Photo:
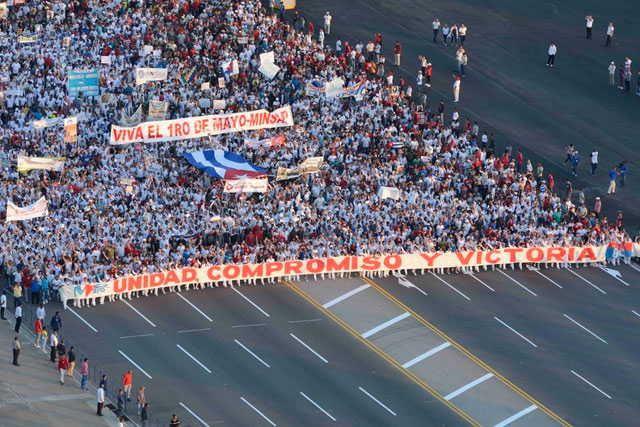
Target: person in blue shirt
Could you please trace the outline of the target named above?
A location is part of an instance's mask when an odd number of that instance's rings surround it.
[[[38,275],[36,275],[33,280],[32,282],[31,289],[31,303],[34,304],[39,304],[40,302],[41,290],[41,282]]]
[[[619,164],[617,168],[618,174],[620,178],[620,184],[623,188],[625,185],[625,181],[627,172],[627,168],[625,160]]]
[[[47,277],[43,277],[40,281],[41,289],[41,296],[43,303],[47,303],[49,299],[49,280]]]
[[[608,189],[607,194],[615,194],[616,188],[616,180],[618,172],[617,171],[615,167],[612,167],[608,173],[609,179],[610,180]]]

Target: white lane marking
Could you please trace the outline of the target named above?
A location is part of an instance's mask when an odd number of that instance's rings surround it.
[[[153,336],[155,335],[151,333],[149,334],[140,334],[138,335],[122,336],[118,338],[122,339],[136,338],[143,337]]]
[[[326,303],[322,305],[326,309],[330,308],[332,306],[337,304],[362,291],[370,287],[370,285],[366,284],[364,284],[342,295],[341,295]]]
[[[264,316],[269,317],[271,316],[260,307],[247,297],[235,288],[232,288],[232,290],[238,294],[244,299],[248,302],[263,314]]]
[[[634,310],[632,310],[632,313],[639,317],[640,317],[640,314]]]
[[[593,336],[597,339],[606,344],[608,344],[607,341],[606,341],[596,334],[575,320],[566,314],[563,314],[565,318],[566,318],[587,332]]]
[[[498,271],[515,283],[523,289],[527,291],[529,293],[534,296],[538,296],[537,294],[532,291],[524,285],[514,278],[503,271],[499,269],[495,269]]]
[[[630,286],[630,284],[625,281],[621,278],[622,274],[617,270],[602,266],[599,268],[604,272],[615,278],[617,280],[621,282],[626,286]]]
[[[631,262],[632,263],[628,264],[630,267],[639,272],[640,272],[640,267],[638,267],[635,263]]]
[[[398,284],[405,287],[409,288],[413,288],[420,292],[421,293],[426,296],[428,296],[428,294],[424,291],[408,280],[407,280],[405,276],[400,274],[396,274],[396,276],[398,280]]]
[[[403,368],[408,368],[422,361],[444,349],[452,345],[450,342],[445,342],[441,344],[418,356],[402,365]]]
[[[241,342],[236,339],[233,340],[241,347],[255,358],[265,366],[270,369],[270,365],[268,364],[243,344]]]
[[[369,397],[373,400],[383,408],[394,416],[397,416],[397,414],[375,397],[368,392],[363,387],[359,386],[359,390]]]
[[[447,286],[463,297],[467,300],[470,301],[470,298],[453,286],[435,274],[431,272],[429,273],[439,280]]]
[[[393,318],[363,333],[362,336],[364,338],[368,338],[378,332],[412,315],[408,312],[406,312]]]
[[[123,352],[120,350],[117,351],[126,359],[142,372],[142,373],[150,379],[152,379],[152,377],[139,365],[135,362],[128,356]]]
[[[536,405],[532,405],[528,407],[509,417],[494,426],[495,427],[504,427],[512,423],[518,419],[534,411],[537,407]]]
[[[444,399],[448,401],[454,398],[476,386],[488,380],[494,376],[492,373],[487,373],[481,377],[461,387],[445,396],[444,395]]]
[[[470,276],[483,285],[493,292],[496,292],[495,289],[494,289],[487,284],[483,281],[474,275],[472,274],[470,274]]]
[[[275,427],[277,425],[272,421],[264,414],[253,405],[249,402],[243,397],[239,398],[257,413],[265,420],[271,425]]]
[[[538,346],[533,342],[508,325],[500,319],[499,318],[494,316],[494,319],[510,330],[517,335],[534,347],[537,348]]]
[[[542,273],[538,270],[533,270],[537,273],[546,279],[559,288],[564,288],[559,284],[557,283],[553,280],[544,274]]]
[[[207,427],[211,427],[207,423],[194,412],[183,403],[181,402],[179,402],[180,407],[181,406],[187,411],[203,425]]]
[[[582,276],[570,269],[565,270],[568,271],[572,274],[578,277],[584,281],[588,284],[596,289],[601,293],[603,294],[607,294],[607,293],[596,285],[591,282]]]
[[[178,344],[176,344],[178,348],[182,351],[188,356],[201,367],[207,372],[210,374],[213,372],[203,364],[192,355],[180,345]]]
[[[208,331],[212,329],[210,328],[203,328],[199,329],[195,329],[181,330],[177,331],[177,333],[188,333],[197,332]]]
[[[288,323],[293,324],[303,323],[307,323],[320,321],[323,319],[318,318],[317,319],[313,319],[301,320],[288,321]]]
[[[175,295],[176,295],[182,299],[187,303],[195,310],[211,322],[213,322],[213,319],[212,319],[206,314],[197,307],[190,301],[184,297],[179,293],[175,293]]]
[[[266,326],[266,323],[256,323],[254,324],[235,325],[231,327],[233,328],[238,328],[253,327],[257,327]]]
[[[572,373],[576,376],[581,379],[589,385],[598,391],[605,396],[610,399],[612,399],[612,397],[599,388],[582,376],[573,370],[571,370],[571,374]]]
[[[131,308],[134,311],[151,325],[154,327],[156,327],[156,325],[145,316],[128,302],[126,300],[122,299],[121,301]]]
[[[95,328],[87,321],[82,317],[74,310],[70,307],[67,307],[67,309],[71,312],[77,317],[86,325],[92,330],[96,333],[98,333],[98,330]]]
[[[300,392],[301,395],[313,405],[322,412],[335,422],[336,420],[332,415],[315,402],[305,394],[302,392]]]
[[[315,355],[325,363],[328,363],[328,360],[319,354],[310,347],[299,338],[292,333],[288,334],[297,341]]]

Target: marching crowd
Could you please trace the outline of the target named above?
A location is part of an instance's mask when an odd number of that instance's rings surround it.
[[[49,202],[49,217],[0,224],[0,260],[11,284],[50,290],[86,282],[100,282],[122,275],[166,270],[175,266],[257,262],[354,254],[383,254],[525,246],[600,244],[627,239],[622,222],[610,223],[569,194],[560,195],[551,176],[537,175],[522,153],[497,149],[494,140],[456,111],[445,111],[444,103],[430,109],[410,97],[411,88],[404,80],[394,83],[371,70],[382,54],[381,41],[351,45],[346,40],[332,49],[317,42],[316,32],[273,16],[258,0],[226,0],[210,1],[96,0],[33,1],[11,8],[10,19],[0,20],[0,72],[4,94],[0,117],[0,139],[2,146],[0,198],[24,206],[44,195]],[[213,100],[226,100],[225,112],[293,107],[294,127],[164,143],[109,146],[110,125],[117,122],[123,111],[145,110],[150,100],[169,101],[168,119],[213,114]],[[231,151],[274,173],[278,167],[293,167],[309,156],[323,156],[325,163],[320,172],[287,181],[273,181],[267,194],[224,194],[222,183],[186,163],[181,152],[213,148]],[[366,90],[358,97],[332,99],[304,94],[308,79],[331,80],[339,75],[350,85],[366,77]],[[70,97],[66,93],[67,71],[94,68],[100,71],[100,97]],[[15,160],[17,155],[66,157],[62,173],[38,170],[23,174],[16,171]],[[135,86],[135,67],[168,67],[168,80]],[[259,53],[273,51],[281,71],[270,81],[259,72]],[[60,118],[79,116],[78,143],[63,143]],[[285,135],[287,144],[274,148],[247,148],[244,139]],[[400,199],[381,199],[378,194],[382,186],[399,188]],[[465,26],[445,30],[462,46],[468,30]],[[240,72],[231,76],[221,66],[236,58]],[[47,129],[35,129],[32,122],[45,118],[53,124]],[[36,34],[36,42],[18,42],[19,35]],[[122,179],[134,178],[134,186],[122,185]],[[324,32],[329,33],[331,21],[325,18]],[[434,23],[434,41],[441,28]],[[145,44],[153,47],[154,54],[144,51]]]

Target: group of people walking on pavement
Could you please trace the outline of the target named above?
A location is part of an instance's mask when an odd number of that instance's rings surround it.
[[[607,192],[608,195],[613,195],[616,193],[617,183],[622,187],[624,187],[628,170],[627,161],[621,161],[621,162],[611,167],[608,172],[609,185]],[[568,144],[565,148],[565,152],[566,156],[564,162],[566,164],[568,163],[571,167],[571,173],[573,176],[577,176],[577,169],[582,159],[579,152],[576,148],[574,144]],[[599,152],[595,147],[590,154],[590,162],[591,176],[595,175],[599,162]]]

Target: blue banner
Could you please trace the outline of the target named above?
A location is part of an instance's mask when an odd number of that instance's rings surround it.
[[[81,92],[83,96],[99,96],[99,91],[98,70],[93,70],[91,71],[70,71],[68,74],[68,80],[67,87],[69,97],[77,97],[80,92]]]

